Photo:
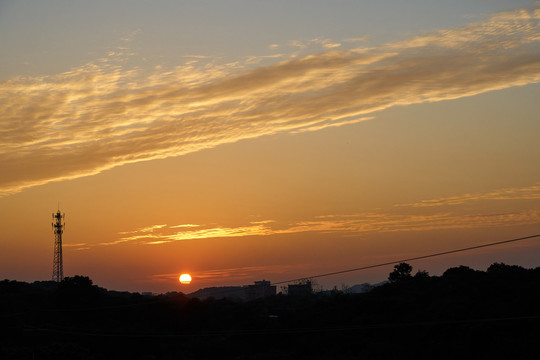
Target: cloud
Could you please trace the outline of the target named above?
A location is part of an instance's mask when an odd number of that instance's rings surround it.
[[[374,119],[374,117],[360,117],[362,118],[357,118],[350,120],[333,121],[321,122],[312,126],[309,126],[301,128],[300,129],[291,131],[291,133],[297,133],[314,131],[318,131],[326,128],[333,127],[343,126],[344,125],[356,123],[361,121],[365,121]]]
[[[34,77],[16,77],[0,84],[0,196],[15,193],[34,186],[93,175],[120,165],[181,155],[241,140],[277,133],[310,131],[366,120],[366,114],[393,106],[453,99],[540,81],[540,10],[518,10],[494,15],[488,20],[372,48],[337,50],[335,42],[316,39],[321,46],[328,45],[331,50],[257,68],[241,62],[224,64],[202,63],[200,57],[168,71],[158,69],[150,75],[137,68],[125,68],[124,53],[113,52],[110,56],[57,75]],[[296,47],[308,46],[298,42]]]
[[[180,224],[182,225],[178,225],[170,226],[170,228],[190,228],[199,227],[199,225],[193,224]]]
[[[491,192],[475,194],[467,194],[455,196],[445,197],[406,204],[397,204],[396,207],[431,207],[453,205],[459,205],[467,202],[485,200],[535,200],[540,199],[540,183],[532,186],[517,188],[508,188],[496,190]]]
[[[424,215],[418,214],[405,215],[401,214],[379,213],[366,213],[328,216],[324,218],[300,222],[289,228],[276,233],[290,233],[309,232],[332,233],[342,232],[351,235],[370,232],[380,232],[427,231],[449,229],[463,229],[520,225],[540,223],[540,212],[536,211],[519,211],[521,212],[486,214],[480,213],[476,214],[462,215],[451,213],[437,213]]]
[[[323,39],[316,38],[316,39],[311,40],[310,43],[319,45],[326,49],[331,49],[339,47],[343,44],[334,42],[330,39],[325,38]]]
[[[294,269],[298,270],[304,266],[301,264],[297,264],[295,265],[279,265],[253,266],[236,267],[232,268],[206,269],[194,269],[191,273],[192,279],[198,283],[204,283],[217,280],[229,280],[227,281],[242,280],[252,278],[254,273],[257,273],[259,277],[270,276],[278,274],[284,274],[289,272]],[[151,275],[152,280],[164,281],[175,280],[179,278],[179,273],[167,273],[163,274],[157,274]]]
[[[260,272],[266,269],[263,267],[240,267],[236,268],[215,269],[205,270],[200,270],[195,273],[192,273],[192,279],[199,282],[203,282],[209,280],[220,280],[224,279],[231,280],[236,280],[248,278],[252,276],[253,272]],[[165,274],[155,274],[151,276],[153,279],[160,280],[165,280],[178,279],[179,275],[178,273],[167,273]]]
[[[80,249],[80,248],[84,247],[84,249],[88,249],[84,246],[86,246],[89,244],[87,243],[67,243],[62,245],[65,247],[75,247]]]
[[[120,242],[136,241],[139,243],[154,245],[177,241],[216,238],[239,237],[249,236],[270,235],[272,232],[268,225],[271,221],[259,221],[240,227],[209,227],[191,224],[171,226],[169,227],[160,225],[156,225],[141,229],[128,232],[123,232],[119,234],[132,234],[129,236],[121,237]],[[150,232],[144,230],[152,228],[154,230]]]
[[[458,196],[428,200],[416,203],[396,205],[390,209],[348,214],[327,214],[308,219],[301,219],[292,223],[282,224],[274,220],[263,220],[253,221],[241,226],[233,227],[190,224],[170,225],[152,225],[128,231],[120,232],[121,237],[116,240],[100,243],[85,243],[66,245],[81,250],[97,246],[124,245],[157,245],[181,241],[226,238],[233,238],[306,233],[337,234],[344,236],[353,236],[369,233],[386,233],[456,229],[491,228],[540,224],[540,210],[501,211],[490,207],[491,211],[471,210],[470,206],[459,208],[459,206],[469,201],[484,200],[497,200],[504,201],[540,199],[538,195],[539,184],[527,187],[502,189],[483,194]],[[452,210],[438,211],[436,206],[453,205]],[[408,206],[407,213],[396,209]],[[501,209],[507,209],[503,202]]]
[[[343,42],[349,43],[364,42],[368,41],[369,37],[367,36],[362,36],[364,37],[350,38],[344,39]]]
[[[238,227],[205,227],[205,229],[177,231],[170,227],[151,234],[145,233],[121,238],[119,242],[134,242],[138,244],[155,245],[179,241],[218,238],[291,234],[310,232],[325,233],[341,233],[347,235],[354,235],[377,232],[381,233],[392,232],[427,231],[449,229],[464,229],[523,225],[540,223],[540,211],[531,210],[525,211],[502,213],[476,213],[464,215],[450,212],[443,212],[428,214],[402,214],[367,212],[366,213],[327,215],[307,220],[300,221],[281,228],[275,221],[262,221]]]

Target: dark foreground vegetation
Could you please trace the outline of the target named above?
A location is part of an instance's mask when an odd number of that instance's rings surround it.
[[[540,268],[530,269],[495,263],[485,272],[462,267],[448,269],[441,277],[430,277],[425,271],[411,275],[411,268],[400,263],[391,274],[389,283],[364,294],[347,294],[338,292],[300,297],[279,295],[247,302],[237,302],[224,299],[210,299],[202,301],[175,292],[153,297],[109,291],[94,286],[89,278],[80,276],[68,278],[59,284],[48,282],[25,283],[5,280],[0,283],[0,359],[336,359],[504,359],[537,359],[540,351]]]

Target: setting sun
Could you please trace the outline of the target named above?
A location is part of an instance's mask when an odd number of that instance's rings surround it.
[[[181,276],[180,274],[179,280],[181,284],[190,284],[192,279],[190,275],[188,274],[182,274]]]

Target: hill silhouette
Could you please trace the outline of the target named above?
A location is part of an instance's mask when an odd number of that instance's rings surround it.
[[[5,280],[0,282],[0,359],[198,359],[214,358],[225,359],[350,359],[427,358],[431,359],[480,358],[536,358],[540,321],[540,268],[530,269],[495,262],[485,272],[462,266],[448,269],[442,276],[433,276],[421,271],[414,274],[405,266],[400,276],[390,275],[390,282],[363,293],[345,293],[338,291],[294,297],[281,294],[246,302],[212,298],[201,300],[175,292],[154,296],[145,296],[135,293],[109,291],[95,286],[89,278],[83,276],[67,278],[61,283],[47,282],[28,283]]]

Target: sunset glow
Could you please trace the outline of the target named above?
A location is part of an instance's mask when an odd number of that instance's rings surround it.
[[[246,285],[263,279],[276,282],[540,233],[540,107],[540,7],[534,0],[469,1],[383,0],[375,2],[245,1],[106,2],[100,1],[71,3],[9,2],[0,3],[0,40],[3,51],[0,70],[0,264],[2,278],[27,281],[50,280],[54,236],[50,228],[50,214],[60,208],[66,215],[62,246],[65,276],[82,274],[108,289],[158,293],[179,290],[189,293],[203,287]],[[527,241],[417,262],[414,266],[435,275],[451,266],[465,265],[482,270],[494,262],[540,267],[540,241]],[[383,268],[319,279],[322,288],[384,281],[391,269]],[[178,277],[178,265],[197,276],[194,283],[188,273]]]

